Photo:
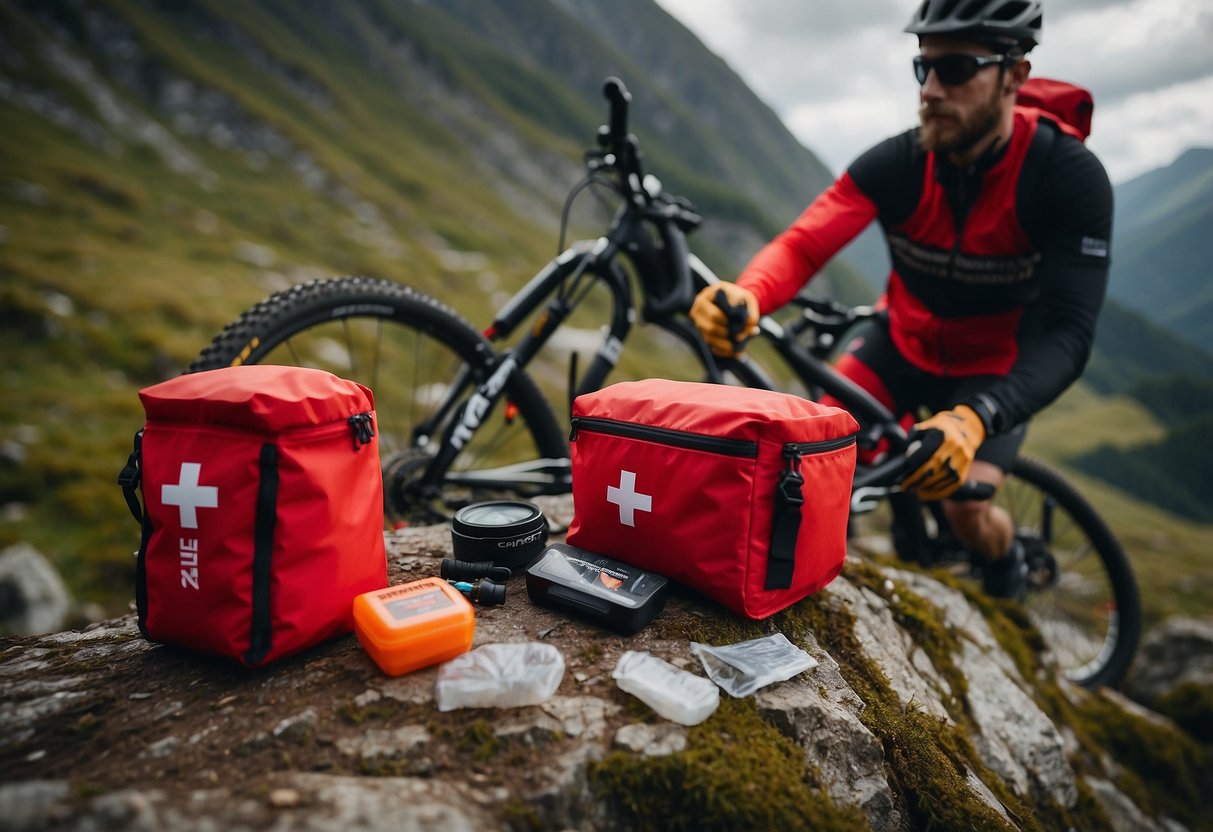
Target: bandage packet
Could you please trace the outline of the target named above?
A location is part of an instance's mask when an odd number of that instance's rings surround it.
[[[691,650],[699,659],[711,679],[727,693],[736,698],[745,697],[770,684],[786,680],[817,665],[817,661],[805,651],[793,644],[780,632],[767,636],[726,646],[714,646],[692,642]]]

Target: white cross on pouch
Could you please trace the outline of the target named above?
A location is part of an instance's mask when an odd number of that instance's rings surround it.
[[[181,466],[179,483],[174,485],[167,484],[162,485],[161,500],[166,505],[178,506],[180,513],[180,524],[182,528],[197,529],[197,508],[218,508],[218,488],[214,486],[199,486],[201,463],[183,462]]]
[[[620,470],[620,486],[607,486],[607,501],[619,506],[619,518],[621,524],[635,527],[635,511],[652,512],[652,496],[636,492],[636,474],[630,471]]]

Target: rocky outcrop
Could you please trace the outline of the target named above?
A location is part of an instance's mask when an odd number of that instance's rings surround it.
[[[522,578],[511,579],[505,606],[478,608],[475,644],[533,641],[556,645],[565,659],[566,673],[555,695],[537,707],[438,711],[434,701],[435,668],[389,679],[349,636],[256,672],[141,639],[132,616],[45,637],[9,639],[0,648],[0,814],[8,829],[308,829],[387,830],[525,828],[938,828],[1178,829],[1199,824],[1200,805],[1177,802],[1144,771],[1160,761],[1119,757],[1083,725],[1085,716],[1120,714],[1117,730],[1188,748],[1196,745],[1160,716],[1135,712],[1127,700],[1081,691],[1053,678],[1045,662],[1025,667],[1004,651],[1005,620],[994,628],[961,590],[919,573],[874,567],[856,554],[829,589],[764,622],[745,622],[690,595],[674,594],[660,618],[633,638],[615,635],[528,603]],[[717,713],[690,729],[662,719],[615,685],[610,673],[624,651],[646,650],[694,673],[702,670],[689,652],[690,639],[724,644],[778,630],[810,652],[819,666],[740,701],[725,696]],[[445,528],[389,534],[392,580],[401,582],[433,574],[450,538]],[[1195,751],[1181,765],[1201,760]]]
[[[47,558],[28,544],[17,544],[0,551],[0,632],[31,634],[53,632],[64,627],[73,606],[73,599],[61,576]]]

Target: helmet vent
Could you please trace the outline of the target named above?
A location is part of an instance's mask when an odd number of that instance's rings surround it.
[[[959,6],[954,13],[950,8],[949,15],[958,21],[971,21],[980,18],[987,4],[986,0],[969,0],[961,6],[958,2],[952,5]]]
[[[1021,0],[1018,2],[1009,2],[996,9],[990,16],[990,20],[1005,21],[1010,21],[1014,20],[1024,13],[1029,8],[1029,4]]]
[[[934,16],[936,20],[944,20],[952,16],[955,10],[960,4],[961,0],[945,0],[938,7]]]

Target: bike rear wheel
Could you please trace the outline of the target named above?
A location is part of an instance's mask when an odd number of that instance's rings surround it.
[[[1026,606],[1031,619],[1054,655],[1059,668],[1072,682],[1088,687],[1117,684],[1129,667],[1138,645],[1141,623],[1140,599],[1135,576],[1122,546],[1092,506],[1056,471],[1034,458],[1019,456],[995,500],[1012,515],[1017,537],[1025,547],[1029,568]]]
[[[1030,566],[1025,604],[1030,619],[1046,643],[1061,673],[1074,683],[1091,688],[1118,683],[1128,669],[1137,648],[1141,624],[1140,600],[1134,574],[1122,546],[1092,506],[1056,471],[1034,458],[1019,456],[993,500],[1009,514]],[[894,512],[893,542],[899,557],[928,566],[970,562],[970,557],[951,534],[938,504],[920,504],[906,493],[889,498]]]
[[[500,398],[436,485],[422,488],[421,480],[448,425],[462,413],[464,403],[499,364],[501,357],[481,334],[449,308],[425,294],[388,280],[345,276],[296,286],[266,298],[226,327],[189,367],[188,373],[243,364],[281,364],[319,368],[366,385],[374,394],[385,482],[385,511],[393,525],[440,521],[470,501],[502,492],[523,496],[568,491],[568,441],[538,389],[524,373],[514,373]]]

